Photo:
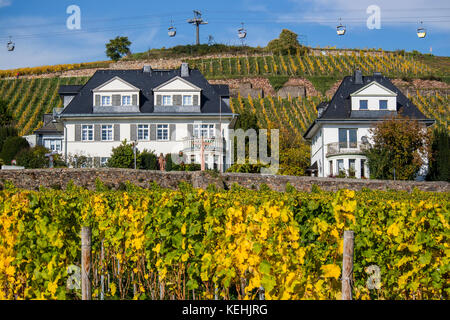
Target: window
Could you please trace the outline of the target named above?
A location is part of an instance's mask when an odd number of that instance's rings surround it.
[[[102,125],[101,131],[102,133],[102,141],[113,141],[113,126],[111,125]]]
[[[54,139],[52,140],[44,140],[44,147],[52,151],[53,151],[57,152],[62,150],[62,142],[63,141]]]
[[[190,159],[191,163],[191,164],[195,163],[196,159],[196,156],[195,155],[191,155]]]
[[[207,154],[204,156],[205,168],[207,170],[209,170],[209,156]]]
[[[188,95],[190,96],[183,96],[183,106],[192,106],[193,104],[192,100],[192,96]]]
[[[82,141],[93,141],[94,139],[93,125],[83,125],[82,128]]]
[[[130,106],[131,104],[131,96],[122,96],[122,105],[125,106]]]
[[[355,177],[356,169],[356,160],[354,159],[349,159],[349,176],[351,177]]]
[[[360,100],[360,110],[367,110],[368,108],[368,100]]]
[[[169,139],[169,130],[168,125],[158,125],[157,128],[157,140],[162,141],[168,141]]]
[[[168,96],[163,96],[162,100],[163,106],[171,106],[172,104],[172,96],[166,95]]]
[[[364,178],[365,176],[365,159],[361,159],[361,178]]]
[[[149,140],[149,125],[138,125],[138,140],[142,141],[145,140]]]
[[[382,110],[387,110],[388,108],[387,103],[389,102],[386,100],[380,100],[379,103],[379,109]]]
[[[111,96],[102,96],[102,101],[101,99],[102,106],[111,106]]]
[[[214,138],[215,136],[215,128],[214,124],[197,124],[195,125],[194,126],[194,137],[197,138],[202,138],[200,137],[209,138]]]
[[[109,159],[108,157],[102,157],[100,160],[100,166],[102,167],[106,167],[107,165],[107,161],[108,163]]]
[[[337,159],[337,173],[340,174],[343,170],[345,173],[344,161],[343,159],[339,159],[338,161]]]
[[[342,148],[357,148],[357,129],[339,129],[339,147]]]

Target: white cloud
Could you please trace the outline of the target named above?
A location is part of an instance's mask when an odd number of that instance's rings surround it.
[[[0,8],[3,7],[9,6],[11,5],[11,1],[9,0],[0,0]]]

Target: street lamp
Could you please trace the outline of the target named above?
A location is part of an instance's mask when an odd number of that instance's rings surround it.
[[[54,166],[54,160],[53,156],[59,153],[53,151],[53,152],[45,154],[46,155],[44,156],[49,158],[49,168],[53,168]]]
[[[136,171],[137,167],[136,152],[138,143],[137,141],[133,141],[133,145],[134,161],[134,168]]]

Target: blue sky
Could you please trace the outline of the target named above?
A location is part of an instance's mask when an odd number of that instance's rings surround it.
[[[194,9],[200,10],[209,24],[201,27],[201,42],[206,43],[210,34],[216,43],[239,44],[237,30],[243,21],[248,32],[247,45],[264,46],[272,39],[276,38],[284,27],[301,35],[301,40],[314,47],[335,46],[339,48],[382,48],[386,50],[404,49],[424,52],[442,56],[450,56],[450,2],[446,0],[379,0],[361,0],[357,1],[339,0],[288,0],[266,1],[249,0],[231,1],[179,1],[130,0],[126,1],[104,0],[57,0],[0,0],[0,69],[106,60],[105,43],[117,35],[128,36],[132,43],[131,52],[141,52],[151,48],[169,47],[182,44],[193,44],[195,40],[194,28],[185,21],[192,17]],[[81,10],[81,31],[67,30],[66,21],[69,16],[65,11],[69,5],[78,5]],[[381,15],[381,29],[368,29],[366,22],[370,15],[365,12],[369,5],[378,5]],[[347,28],[347,35],[338,38],[335,28],[340,17]],[[419,39],[415,33],[421,19],[428,32],[426,39]],[[166,32],[172,19],[178,32],[176,38],[169,38]],[[11,53],[4,47],[10,35],[16,43],[16,50]]]

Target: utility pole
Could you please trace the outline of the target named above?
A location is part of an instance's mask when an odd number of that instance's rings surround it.
[[[194,10],[194,18],[192,19],[187,20],[187,22],[196,26],[196,45],[198,45],[200,44],[199,33],[199,26],[201,25],[208,24],[208,22],[204,21],[201,16],[202,15],[200,11],[196,10]]]

